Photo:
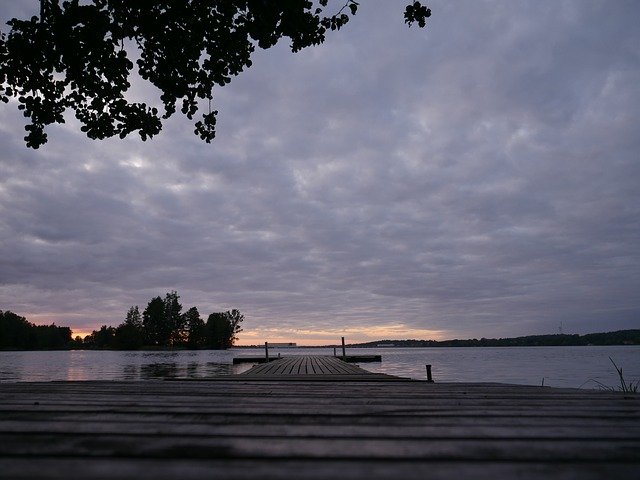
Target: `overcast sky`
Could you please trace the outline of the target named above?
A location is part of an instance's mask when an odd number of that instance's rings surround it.
[[[640,28],[639,1],[430,1],[433,15],[426,29],[406,28],[402,15],[406,1],[362,1],[359,12],[343,31],[329,35],[326,44],[292,55],[284,42],[272,50],[255,52],[253,66],[217,92],[218,138],[209,146],[194,135],[192,122],[177,114],[154,140],[87,140],[74,122],[49,128],[49,142],[36,152],[24,146],[23,119],[14,105],[0,105],[0,309],[17,312],[33,322],[71,326],[76,334],[121,322],[131,304],[144,307],[152,297],[177,289],[185,310],[196,305],[205,319],[209,313],[238,307],[246,316],[240,344],[282,340],[310,344],[393,338],[475,338],[557,333],[561,321],[565,334],[640,328]],[[37,0],[1,0],[1,21],[38,12]],[[152,95],[139,85],[135,95]]]

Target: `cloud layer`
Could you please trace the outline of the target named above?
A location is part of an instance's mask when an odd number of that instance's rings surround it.
[[[346,333],[352,340],[389,337],[486,337],[555,332],[562,321],[565,330],[578,333],[640,327],[640,128],[640,34],[635,24],[640,8],[636,2],[534,1],[519,2],[431,1],[432,21],[424,31],[402,23],[403,1],[364,3],[353,21],[321,46],[293,55],[284,44],[255,54],[254,66],[217,92],[218,138],[210,145],[199,142],[188,119],[173,118],[158,137],[145,143],[134,139],[93,142],[84,138],[72,123],[50,129],[50,142],[35,153],[23,146],[22,119],[13,106],[0,108],[0,309],[15,311],[38,323],[53,321],[82,331],[121,322],[129,306],[176,288],[185,306],[197,305],[202,313],[235,307],[246,313],[244,343],[281,339],[316,344]],[[15,2],[7,17],[24,13],[32,1]],[[138,95],[152,95],[138,84]]]

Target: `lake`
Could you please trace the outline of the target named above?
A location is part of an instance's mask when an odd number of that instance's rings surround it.
[[[577,347],[479,347],[449,348],[353,348],[346,351],[351,354],[382,354],[382,363],[364,363],[360,366],[372,372],[378,372],[419,379],[426,379],[425,365],[431,363],[435,382],[494,382],[533,385],[544,385],[556,387],[598,388],[602,385],[618,387],[619,379],[609,357],[621,366],[626,380],[636,382],[640,380],[640,346],[581,346]],[[264,356],[264,349],[235,348],[225,351],[81,351],[0,352],[0,382],[80,380],[145,380],[167,378],[200,378],[239,373],[251,367],[247,364],[231,365],[234,356]],[[333,349],[314,348],[270,349],[270,355],[333,355]]]

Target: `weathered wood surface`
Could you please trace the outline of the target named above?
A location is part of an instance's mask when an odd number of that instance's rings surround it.
[[[382,355],[346,355],[344,358],[343,356],[335,357],[348,363],[363,363],[382,362]],[[232,359],[232,364],[253,363],[267,363],[267,360],[265,356],[239,356]],[[283,357],[276,355],[270,355],[268,361],[273,361],[278,360]],[[287,353],[286,357],[295,356]]]
[[[367,381],[343,381],[357,375],[350,373],[313,374],[293,382],[287,380],[303,375],[243,375],[211,381],[69,382],[0,384],[0,474],[3,478],[122,478],[161,479],[165,478],[312,479],[534,478],[579,479],[637,478],[640,467],[640,397],[608,392],[492,384],[432,384],[416,381],[389,381],[372,374],[362,375]],[[326,377],[344,380],[319,381]]]
[[[363,381],[368,381],[375,379],[382,381],[408,380],[385,374],[376,374],[365,370],[357,366],[345,362],[336,357],[328,356],[288,356],[268,363],[257,365],[240,375],[252,377],[266,377],[270,379],[275,379],[281,376],[287,376],[289,381],[295,377],[299,380],[307,380],[311,377],[321,376],[324,381],[340,380]]]

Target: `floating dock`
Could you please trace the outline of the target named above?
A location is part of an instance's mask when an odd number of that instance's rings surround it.
[[[243,378],[279,380],[284,377],[287,381],[296,380],[345,381],[371,381],[375,380],[382,381],[403,381],[410,380],[390,375],[372,373],[335,357],[327,356],[292,356],[255,366],[249,370],[240,374]]]
[[[223,478],[228,479],[440,479],[461,478],[586,479],[635,478],[640,470],[640,396],[614,392],[496,384],[429,383],[370,373],[331,357],[308,357],[303,367],[284,359],[257,366],[243,374],[202,380],[0,383],[0,470],[2,478],[161,479]]]
[[[270,355],[268,359],[264,356],[242,356],[234,357],[232,361],[233,364],[240,364],[251,363],[256,364],[265,363],[285,358],[295,357],[295,355],[288,355],[284,356],[278,355],[276,356]],[[338,356],[334,357],[348,363],[361,363],[382,362],[382,355],[347,355],[345,356]],[[315,356],[324,358],[324,356]]]

